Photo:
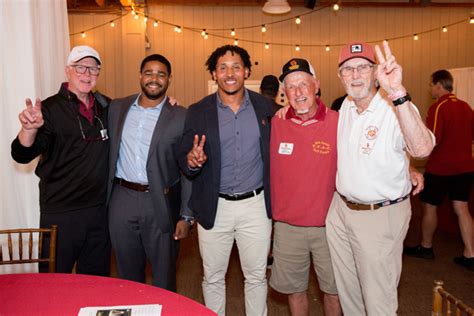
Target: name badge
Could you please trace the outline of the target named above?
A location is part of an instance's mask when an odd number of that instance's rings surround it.
[[[278,153],[284,155],[291,155],[293,150],[294,144],[290,143],[280,143],[280,144],[279,148]]]

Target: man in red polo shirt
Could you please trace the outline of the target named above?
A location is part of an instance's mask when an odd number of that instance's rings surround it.
[[[454,262],[474,272],[474,244],[472,218],[469,211],[468,203],[474,167],[471,145],[473,140],[474,128],[474,116],[471,107],[465,102],[457,98],[453,93],[453,76],[446,70],[438,70],[432,74],[430,83],[432,97],[437,100],[429,109],[427,117],[427,126],[435,134],[437,143],[427,162],[425,175],[425,189],[420,193],[420,198],[423,203],[422,234],[422,239],[420,244],[414,247],[406,247],[404,251],[405,255],[428,259],[434,259],[434,254],[432,246],[432,240],[437,224],[437,206],[441,204],[447,194],[452,203],[453,208],[458,218],[461,235],[464,245],[464,251],[461,256],[454,258]]]
[[[272,209],[275,222],[274,233],[273,263],[270,284],[277,291],[288,295],[289,306],[292,315],[308,315],[308,300],[307,293],[310,262],[312,257],[320,288],[324,293],[324,305],[325,315],[342,315],[341,308],[339,303],[329,250],[326,238],[325,220],[335,189],[335,183],[337,160],[336,146],[338,114],[327,108],[316,95],[319,89],[319,82],[307,60],[295,58],[284,64],[279,80],[283,82],[286,95],[291,106],[286,114],[285,120],[275,117],[272,121],[270,144],[270,169]]]

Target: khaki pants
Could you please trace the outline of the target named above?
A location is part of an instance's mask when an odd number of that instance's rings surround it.
[[[410,199],[372,211],[356,211],[349,209],[337,193],[335,193],[326,221],[326,229],[339,297],[344,314],[352,316],[364,315],[375,316],[395,316],[398,308],[397,292],[402,266],[402,256],[403,244],[408,228],[411,215]]]
[[[266,273],[267,257],[270,245],[271,225],[271,220],[267,217],[263,192],[254,197],[238,201],[229,201],[219,197],[215,223],[213,228],[208,230],[198,225],[199,248],[203,262],[204,276],[202,285],[204,298],[206,306],[220,315],[225,315],[225,304],[226,300],[225,285],[225,276],[227,269],[231,250],[235,239],[238,247],[241,266],[245,279],[245,301],[246,315],[258,316],[267,314],[267,286]]]

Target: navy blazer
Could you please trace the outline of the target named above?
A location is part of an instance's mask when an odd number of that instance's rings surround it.
[[[216,92],[214,94],[207,96],[200,101],[190,106],[186,116],[183,139],[180,150],[179,159],[181,169],[191,177],[193,182],[192,189],[192,193],[189,202],[189,207],[193,212],[196,219],[205,229],[211,229],[214,225],[216,215],[219,191],[220,187],[221,155]],[[272,115],[272,105],[270,100],[255,92],[248,90],[249,96],[257,117],[259,123],[260,137],[260,150],[264,165],[263,172],[263,181],[266,209],[268,218],[271,218],[270,195],[270,176],[269,153],[270,129],[270,122]],[[197,172],[188,169],[186,156],[193,146],[194,135],[198,134],[201,139],[202,134],[206,136],[206,142],[204,148],[207,159],[206,163]]]

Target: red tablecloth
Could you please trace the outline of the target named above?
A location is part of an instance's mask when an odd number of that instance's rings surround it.
[[[77,315],[81,307],[92,306],[134,305],[149,304],[162,304],[162,316],[193,315],[200,315],[204,316],[216,314],[197,302],[175,293],[159,288],[135,282],[112,278],[73,274],[46,274],[10,274],[0,275],[0,316],[43,315],[54,316]]]

